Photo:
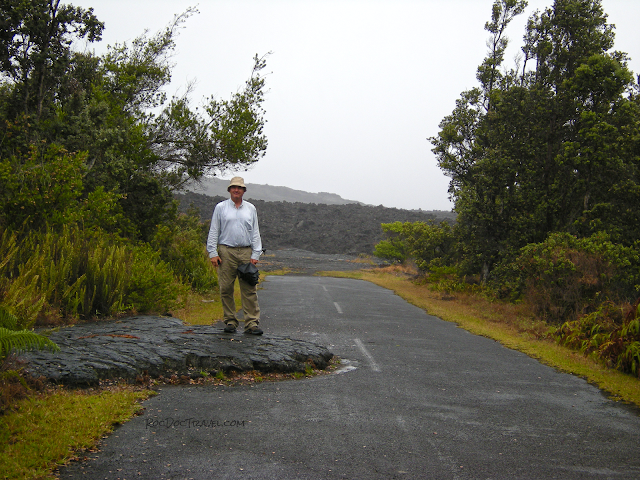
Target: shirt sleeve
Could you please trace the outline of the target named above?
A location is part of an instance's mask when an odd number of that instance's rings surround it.
[[[253,222],[251,234],[251,241],[252,253],[251,258],[257,261],[262,253],[262,245],[258,222],[257,212],[254,208]]]
[[[217,247],[219,235],[220,223],[220,210],[219,205],[216,205],[213,212],[207,242],[207,250],[209,253],[209,257],[211,258],[219,256],[217,251]]]

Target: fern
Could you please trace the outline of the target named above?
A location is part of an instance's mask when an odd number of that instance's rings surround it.
[[[52,351],[58,351],[59,347],[49,339],[43,336],[28,330],[22,330],[18,331],[12,330],[0,326],[0,358],[4,357],[12,350],[20,352],[32,349],[48,349]]]
[[[12,314],[4,307],[0,306],[0,327],[6,328],[12,330],[17,330],[17,318]]]
[[[0,306],[0,360],[8,355],[10,351],[14,350],[20,352],[32,349],[48,349],[52,351],[56,351],[60,350],[58,346],[48,338],[28,330],[16,330],[18,321],[16,317],[4,307]]]

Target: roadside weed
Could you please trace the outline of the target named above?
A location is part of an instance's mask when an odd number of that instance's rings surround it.
[[[54,478],[50,473],[52,468],[78,458],[78,453],[95,447],[100,438],[112,431],[114,426],[124,422],[140,410],[139,401],[147,399],[153,392],[147,390],[143,391],[120,387],[115,389],[94,393],[61,390],[51,393],[33,396],[19,401],[14,409],[0,417],[0,478],[8,479],[35,478]]]

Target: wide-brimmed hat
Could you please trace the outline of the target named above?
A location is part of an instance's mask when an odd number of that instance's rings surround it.
[[[229,187],[228,185],[227,191],[229,191],[232,186],[238,186],[244,188],[246,191],[246,187],[244,183],[244,179],[241,177],[233,177],[230,182]]]

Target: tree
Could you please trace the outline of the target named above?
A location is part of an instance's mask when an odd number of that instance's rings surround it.
[[[161,113],[149,126],[149,140],[152,151],[160,158],[158,166],[173,176],[174,187],[179,189],[186,181],[197,180],[208,174],[218,174],[230,169],[245,168],[259,160],[266,152],[267,140],[263,133],[264,122],[262,104],[264,97],[263,89],[265,82],[260,72],[266,67],[266,58],[255,55],[252,73],[243,90],[233,95],[230,100],[218,100],[212,97],[206,102],[204,115],[195,112],[190,109],[188,98],[173,98]]]
[[[47,145],[56,145],[72,155],[81,154],[85,160],[78,199],[82,200],[99,189],[117,199],[124,221],[117,229],[138,238],[150,240],[157,225],[174,217],[176,211],[171,192],[183,187],[186,182],[228,170],[246,168],[264,155],[268,143],[264,134],[264,79],[262,72],[266,65],[265,57],[255,57],[252,73],[244,88],[226,101],[209,98],[203,110],[191,109],[189,96],[167,100],[163,89],[170,80],[172,65],[170,61],[179,29],[196,10],[190,9],[175,17],[167,28],[149,37],[146,32],[129,44],[116,44],[102,57],[71,51],[72,39],[87,38],[90,42],[100,37],[103,27],[91,11],[60,4],[59,0],[39,1],[11,0],[1,6],[6,29],[0,36],[0,134],[4,140],[0,144],[0,157],[10,164],[14,173],[27,166],[20,159],[30,158],[30,151],[47,151]]]
[[[72,60],[71,44],[75,38],[86,38],[90,41],[99,40],[104,26],[93,14],[93,9],[86,10],[70,5],[60,5],[60,0],[5,0],[0,6],[0,63],[3,77],[14,86],[14,115],[18,110],[25,115],[31,115],[38,119],[44,114],[43,110],[52,105],[60,79],[68,70]]]
[[[614,35],[599,2],[595,0],[555,0],[553,7],[532,15],[526,28],[523,69],[500,72],[502,39],[495,40],[513,16],[521,11],[519,3],[497,0],[494,5],[492,20],[486,27],[492,34],[490,45],[497,45],[478,69],[479,88],[464,92],[453,113],[441,122],[439,135],[431,139],[440,166],[451,179],[450,189],[458,216],[458,228],[464,241],[466,266],[487,276],[494,264],[512,257],[526,244],[543,242],[550,233],[563,231],[588,235],[603,229],[618,241],[636,225],[623,227],[604,213],[616,206],[625,206],[624,212],[637,202],[638,126],[637,103],[630,91],[633,85],[624,54],[611,51]],[[612,194],[622,189],[628,193],[622,199]]]
[[[508,41],[505,32],[509,23],[524,10],[527,2],[511,0],[495,0],[492,11],[492,20],[484,25],[492,35],[487,43],[489,50],[487,57],[478,69],[477,77],[481,87],[463,92],[452,114],[443,119],[438,136],[430,138],[441,169],[451,177],[449,192],[455,203],[455,209],[458,214],[457,228],[466,240],[462,247],[467,270],[488,272],[489,266],[495,263],[501,248],[496,237],[496,230],[506,230],[494,220],[505,215],[504,206],[496,187],[507,182],[507,172],[492,160],[496,158],[492,151],[486,125],[493,114],[494,104],[500,100],[498,93],[507,86],[513,84],[514,73],[503,75],[500,71]]]

